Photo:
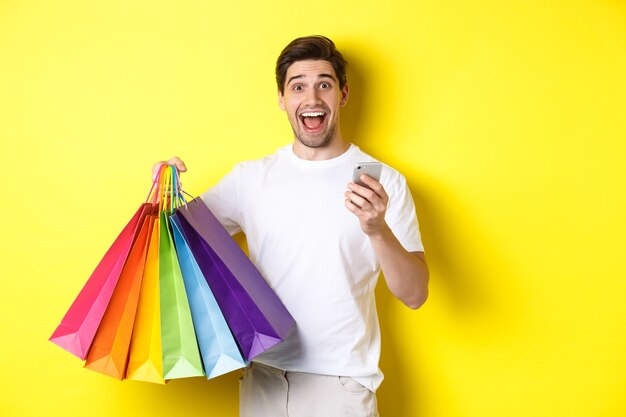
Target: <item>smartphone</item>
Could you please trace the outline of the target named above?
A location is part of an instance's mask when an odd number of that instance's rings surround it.
[[[380,178],[382,167],[382,163],[378,162],[360,162],[356,163],[353,169],[353,177],[352,181],[362,186],[369,187],[360,180],[360,176],[364,174],[380,182]]]

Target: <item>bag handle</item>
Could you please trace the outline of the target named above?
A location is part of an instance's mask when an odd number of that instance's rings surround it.
[[[146,199],[146,203],[150,203],[158,206],[159,211],[169,211],[171,214],[177,208],[188,203],[184,196],[185,194],[191,197],[189,194],[182,190],[179,180],[179,173],[175,166],[162,163],[156,176],[153,181],[151,188]]]
[[[176,167],[172,165],[171,167],[170,190],[173,190],[170,194],[170,213],[174,212],[174,209],[179,207],[186,203],[180,186],[179,177],[179,173]]]
[[[171,178],[171,170],[167,167],[165,167],[163,175],[161,181],[159,185],[160,186],[159,191],[160,191],[159,198],[159,211],[166,211],[169,203],[168,198],[168,188]]]
[[[180,206],[187,203],[186,202],[180,190],[179,182],[178,178],[179,174],[175,166],[169,165],[164,171],[160,184],[161,193],[159,211],[168,211],[171,213]]]

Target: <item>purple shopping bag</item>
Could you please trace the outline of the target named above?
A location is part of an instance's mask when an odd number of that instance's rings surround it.
[[[195,258],[207,281],[246,360],[250,360],[286,338],[296,322],[277,296],[249,259],[200,198],[196,198],[178,209],[174,215],[178,219],[183,233]]]

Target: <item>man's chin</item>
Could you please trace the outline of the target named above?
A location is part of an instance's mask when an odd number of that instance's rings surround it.
[[[310,148],[321,148],[327,146],[331,141],[333,136],[331,132],[326,131],[322,131],[315,134],[311,134],[301,131],[296,134],[296,139],[304,145]]]
[[[326,146],[330,143],[332,136],[324,137],[308,137],[301,135],[296,137],[303,145],[309,148],[321,148]]]

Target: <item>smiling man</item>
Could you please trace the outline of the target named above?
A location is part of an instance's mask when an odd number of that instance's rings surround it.
[[[203,194],[202,199],[232,235],[243,230],[247,239],[250,258],[296,320],[296,330],[281,343],[259,356],[245,369],[240,386],[240,412],[242,417],[313,417],[378,416],[375,391],[383,380],[378,365],[380,353],[380,333],[374,295],[377,280],[382,269],[389,290],[408,307],[416,310],[428,297],[428,275],[414,205],[404,177],[391,167],[383,164],[380,182],[366,176],[360,178],[366,187],[349,181],[354,164],[376,160],[342,137],[339,113],[348,101],[349,91],[345,72],[346,62],[331,40],[320,35],[295,39],[280,54],[276,67],[279,107],[285,111],[294,134],[293,143],[278,149],[276,153],[259,160],[240,163],[216,185]],[[186,172],[185,164],[177,157],[166,162]]]
[[[344,106],[348,98],[348,85],[339,81],[330,62],[322,60],[305,60],[292,63],[284,74],[285,81],[277,81],[282,84],[279,93],[279,107],[286,112],[297,142],[293,146],[298,148],[296,152],[309,152],[313,155],[327,151],[330,145],[341,145],[345,148],[347,144],[343,141],[339,127],[339,109]]]

